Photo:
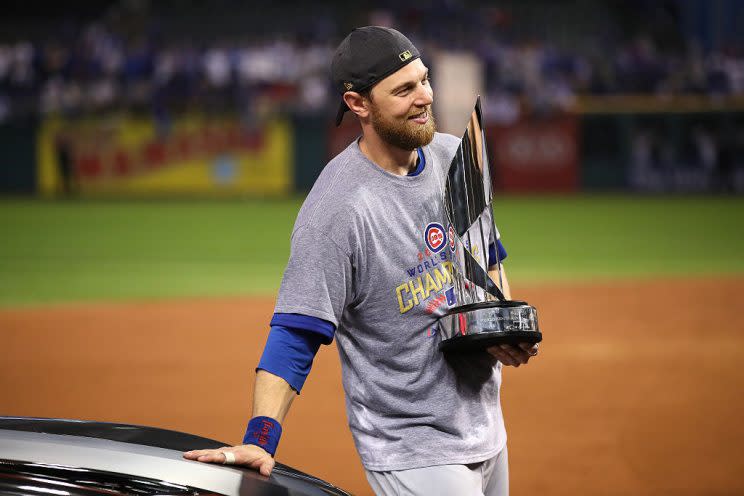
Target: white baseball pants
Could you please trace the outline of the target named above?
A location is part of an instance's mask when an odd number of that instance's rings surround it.
[[[426,467],[407,470],[382,472],[366,471],[367,480],[377,496],[508,496],[509,491],[508,468],[508,453],[505,446],[502,451],[492,458],[483,462],[465,465],[446,465]]]

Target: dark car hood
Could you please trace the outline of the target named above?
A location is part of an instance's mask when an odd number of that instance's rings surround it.
[[[278,463],[268,479],[254,471],[237,467],[201,463],[184,459],[182,455],[183,451],[224,447],[227,443],[175,431],[134,425],[75,420],[11,417],[0,417],[0,458],[42,464],[68,466],[156,479],[226,495],[343,495],[347,493],[321,480]]]

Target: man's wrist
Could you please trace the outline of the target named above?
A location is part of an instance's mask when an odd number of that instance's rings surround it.
[[[243,440],[243,444],[252,444],[260,447],[273,456],[275,454],[282,431],[282,426],[278,421],[272,418],[264,416],[257,416],[250,420]]]

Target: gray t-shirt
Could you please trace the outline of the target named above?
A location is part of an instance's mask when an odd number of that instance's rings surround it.
[[[446,239],[441,200],[446,171],[461,141],[454,136],[437,133],[431,144],[423,147],[426,166],[418,176],[397,176],[382,169],[363,156],[356,141],[326,165],[300,210],[292,235],[290,259],[280,288],[275,312],[310,315],[335,323],[350,428],[365,469],[377,471],[402,470],[434,465],[475,463],[496,455],[507,440],[499,400],[500,364],[488,363],[481,387],[464,386],[461,377],[438,349],[437,318],[445,313],[451,301],[452,280],[448,268],[452,255]]]

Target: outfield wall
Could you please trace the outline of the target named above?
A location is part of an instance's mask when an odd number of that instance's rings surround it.
[[[308,190],[328,159],[343,149],[360,133],[358,123],[348,116],[341,127],[335,128],[326,115],[304,115],[273,119],[260,124],[245,123],[238,116],[193,114],[170,118],[122,114],[80,119],[49,118],[0,126],[0,146],[4,155],[0,170],[0,193],[33,194],[50,198],[70,194],[92,196],[216,196],[279,197]],[[651,192],[744,192],[744,112],[696,108],[684,112],[598,111],[548,116],[486,125],[490,156],[496,166],[495,187],[504,192],[646,191]]]
[[[36,135],[39,124],[34,120],[24,120],[15,122],[8,122],[0,124],[0,177],[0,193],[15,194],[29,194],[34,192],[36,188],[35,153],[36,147]]]

